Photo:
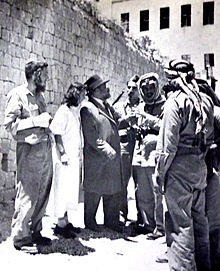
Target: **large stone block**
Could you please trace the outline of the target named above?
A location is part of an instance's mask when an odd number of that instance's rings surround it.
[[[0,80],[9,80],[10,79],[8,75],[9,75],[9,71],[8,67],[4,66],[0,66]]]
[[[14,160],[8,160],[8,171],[16,171],[17,167],[16,166],[16,161]]]
[[[1,11],[6,14],[9,15],[10,15],[10,5],[8,3],[1,1],[0,2],[0,11]]]
[[[33,40],[33,45],[32,49],[34,54],[41,56],[42,54],[42,44],[38,42],[34,41]]]
[[[15,189],[15,174],[11,172],[10,173],[6,173],[6,177],[5,186],[6,189]]]
[[[30,52],[32,49],[32,40],[30,39],[26,39],[25,42],[25,49],[26,49]]]
[[[11,141],[8,139],[2,138],[1,141],[1,145],[2,153],[4,153],[8,154],[10,149],[10,145]]]
[[[1,35],[2,39],[8,42],[10,41],[10,31],[6,29],[3,28],[1,32]]]
[[[10,55],[6,53],[3,58],[3,64],[8,67],[11,67],[12,62],[12,58],[11,55]]]
[[[4,187],[5,185],[6,180],[6,176],[5,172],[1,171],[0,172],[0,189]]]
[[[3,202],[3,197],[4,191],[3,188],[2,190],[0,186],[0,202]]]
[[[8,202],[14,200],[16,195],[16,193],[15,189],[8,189],[10,190],[5,190],[3,196],[3,200],[4,202]]]
[[[4,12],[0,11],[0,25],[5,28],[6,26],[6,14]]]
[[[20,67],[20,58],[16,57],[12,57],[12,67],[13,67],[17,69],[21,68]]]

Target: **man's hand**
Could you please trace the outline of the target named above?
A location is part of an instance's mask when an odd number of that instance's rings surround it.
[[[143,138],[143,144],[146,146],[153,145],[153,146],[155,145],[156,147],[157,139],[157,135],[151,134],[149,134]]]
[[[135,112],[131,112],[131,113],[125,116],[125,121],[129,123],[131,124],[129,125],[133,125],[137,123],[137,114],[136,116]]]
[[[113,148],[111,151],[111,152],[108,153],[108,157],[111,161],[112,160],[116,157],[116,152]]]
[[[39,143],[39,139],[37,135],[36,134],[32,134],[30,135],[26,137],[25,136],[25,140],[24,138],[25,142],[31,145],[33,145]]]
[[[164,180],[162,178],[155,174],[153,174],[152,179],[153,179],[153,183],[154,191],[157,192],[158,192],[163,195],[164,193]]]
[[[64,165],[68,165],[69,163],[69,159],[66,153],[65,153],[61,155],[61,163]]]

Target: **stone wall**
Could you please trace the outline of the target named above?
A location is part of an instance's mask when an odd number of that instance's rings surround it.
[[[46,99],[48,103],[48,109],[51,114],[55,113],[63,97],[63,93],[72,81],[84,82],[90,76],[95,73],[99,74],[104,79],[110,79],[109,85],[112,91],[112,99],[114,99],[126,85],[126,80],[135,73],[142,74],[148,71],[158,71],[160,74],[160,65],[151,60],[151,56],[145,52],[130,38],[125,36],[121,28],[114,23],[101,18],[94,7],[85,1],[75,0],[1,0],[0,3],[0,159],[1,163],[0,174],[0,202],[6,202],[14,199],[15,193],[15,177],[16,173],[15,158],[15,151],[16,145],[9,134],[5,131],[3,126],[4,116],[4,108],[6,96],[9,90],[25,81],[24,70],[24,66],[27,59],[32,58],[43,58],[47,60],[49,64],[49,74],[48,89],[46,93]]]

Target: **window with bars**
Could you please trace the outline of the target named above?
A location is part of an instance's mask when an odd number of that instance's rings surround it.
[[[148,31],[149,29],[149,10],[143,10],[141,11],[140,12],[140,32],[143,31]]]
[[[122,14],[121,15],[121,25],[123,28],[125,32],[129,32],[129,13],[124,13]]]
[[[185,5],[182,5],[181,8],[181,27],[191,26],[191,5],[189,4]]]
[[[214,23],[214,2],[204,2],[203,5],[203,25],[215,24]]]
[[[164,7],[166,8],[160,8],[160,29],[164,29],[169,28],[169,18],[170,14],[169,7]]]

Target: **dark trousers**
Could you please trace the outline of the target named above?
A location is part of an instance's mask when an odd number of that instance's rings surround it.
[[[96,216],[97,210],[102,196],[103,200],[104,221],[104,225],[110,228],[116,229],[119,225],[119,220],[120,198],[120,193],[118,193],[110,195],[102,195],[92,192],[85,192],[84,197],[84,221],[85,227],[93,227],[97,225],[96,220]]]
[[[132,164],[132,159],[131,155],[127,152],[128,153],[123,153],[121,154],[122,170],[122,182],[121,201],[120,210],[122,217],[126,220],[127,220],[128,212],[128,201],[127,196],[128,192],[127,189],[130,177],[131,177],[131,171],[132,167],[131,162]]]
[[[210,248],[211,258],[212,271],[215,271],[220,270],[220,179],[219,172],[212,172],[214,173],[208,175],[207,179],[206,196],[206,211],[208,219],[209,225]]]

